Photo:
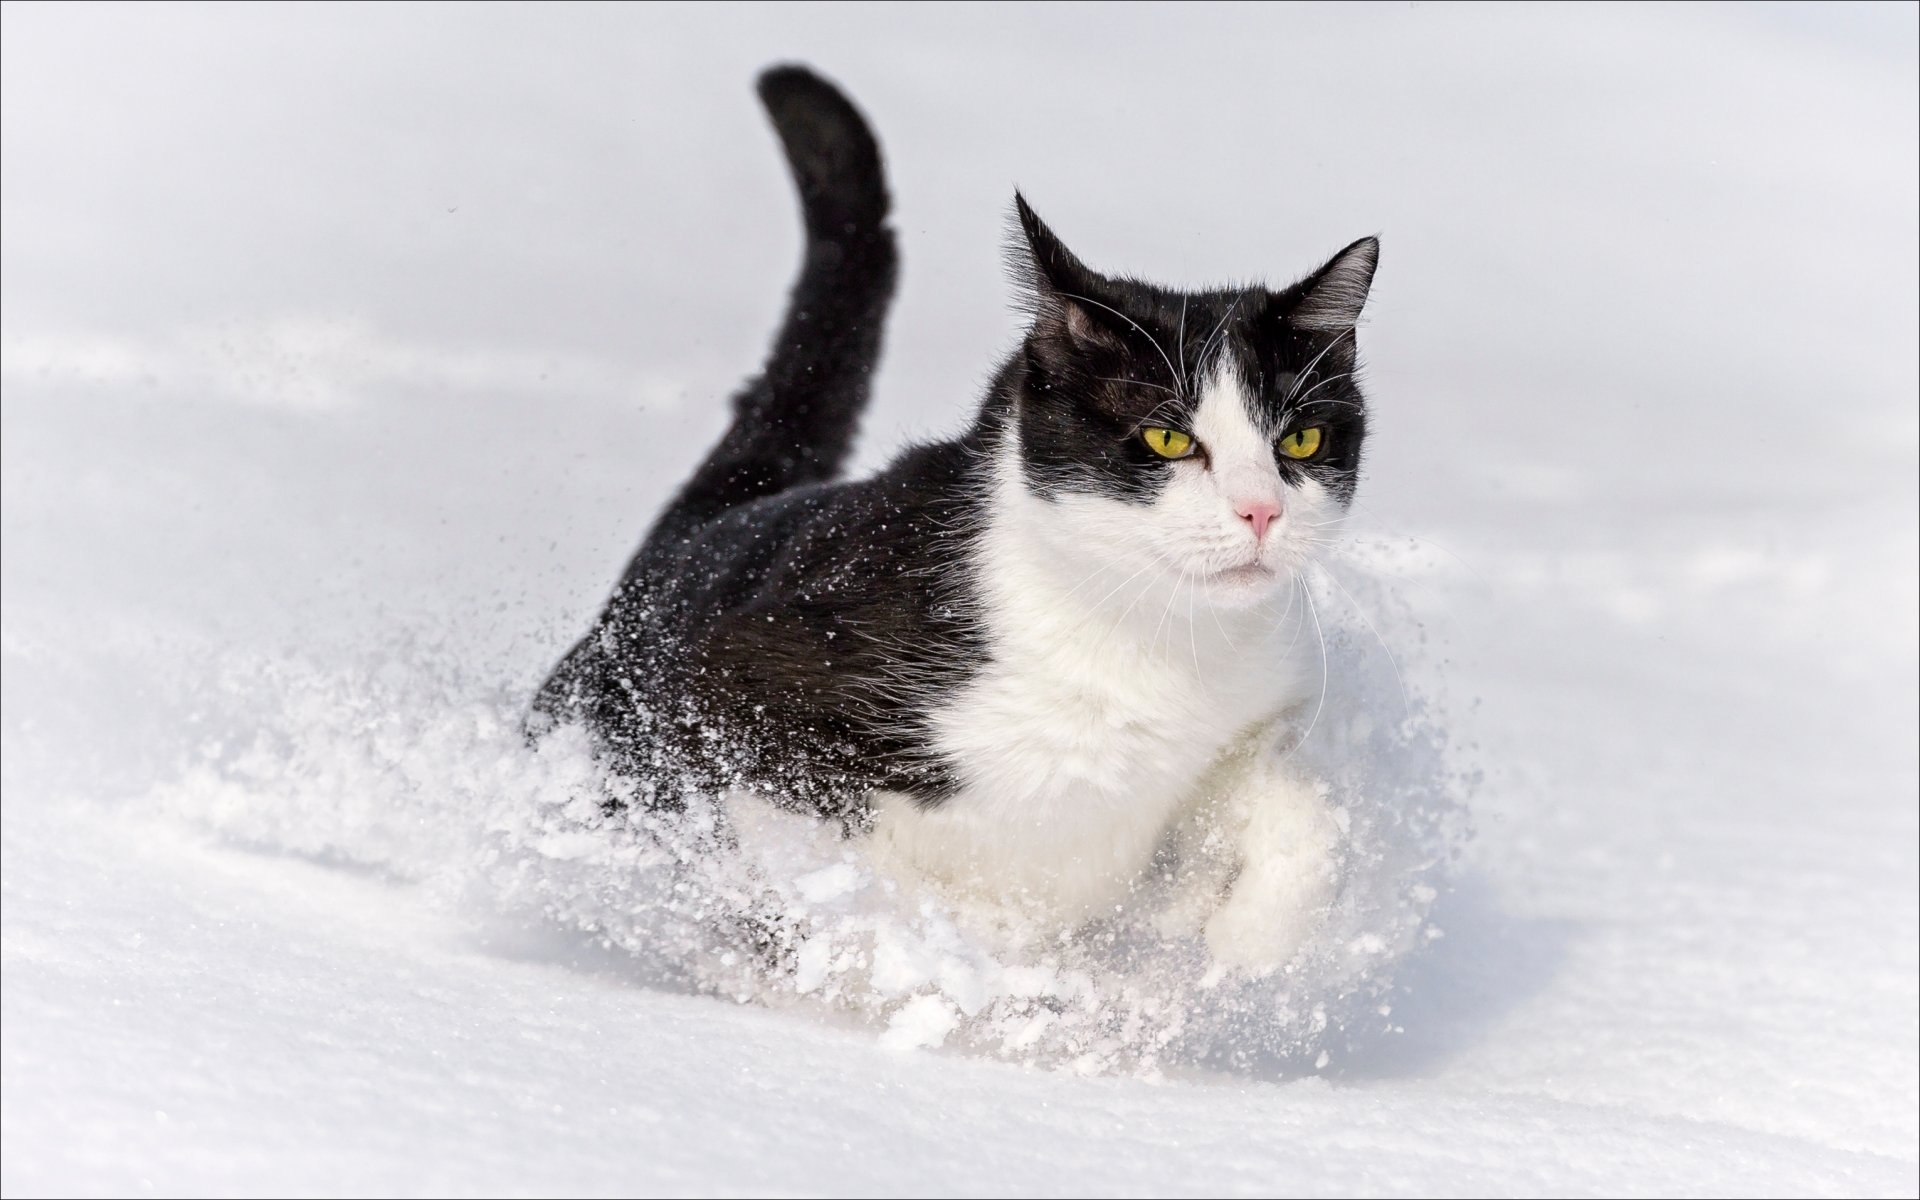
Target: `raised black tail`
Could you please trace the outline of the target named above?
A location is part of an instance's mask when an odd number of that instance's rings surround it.
[[[781,139],[801,201],[806,237],[803,265],[763,372],[735,395],[733,423],[658,521],[649,541],[680,533],[744,502],[836,476],[849,452],[880,351],[885,314],[898,272],[894,238],[886,223],[889,207],[879,146],[859,112],[835,86],[802,66],[786,65],[768,69],[758,80],[758,92]]]

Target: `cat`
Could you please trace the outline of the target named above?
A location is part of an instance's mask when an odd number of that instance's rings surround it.
[[[1015,270],[1028,329],[994,375],[970,427],[951,440],[910,447],[870,479],[840,480],[877,360],[898,266],[879,146],[856,107],[832,85],[802,66],[775,66],[757,81],[798,189],[806,236],[803,265],[764,371],[738,391],[727,431],[657,519],[592,627],[539,690],[529,729],[584,724],[599,752],[643,789],[635,803],[671,811],[689,794],[748,793],[834,821],[889,875],[1062,932],[1123,906],[1159,855],[1177,855],[1189,901],[1171,906],[1226,968],[1271,972],[1299,949],[1337,890],[1338,815],[1277,747],[1285,727],[1296,739],[1325,683],[1323,650],[1303,572],[1334,536],[1354,496],[1367,426],[1354,334],[1377,266],[1378,241],[1362,237],[1291,287],[1181,291],[1093,271],[1070,251],[1017,192]]]

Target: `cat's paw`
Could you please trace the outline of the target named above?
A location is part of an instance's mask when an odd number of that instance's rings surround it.
[[[1251,816],[1243,835],[1243,860],[1224,901],[1206,921],[1202,935],[1217,968],[1262,976],[1286,965],[1308,944],[1335,899],[1339,884],[1340,826],[1318,789],[1302,783],[1275,789]]]
[[[1300,880],[1300,886],[1258,894],[1237,885],[1234,892],[1206,921],[1202,934],[1214,967],[1260,977],[1284,967],[1306,946],[1323,918],[1334,889],[1330,880]]]

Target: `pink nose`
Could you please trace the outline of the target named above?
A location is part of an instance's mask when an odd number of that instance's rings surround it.
[[[1235,512],[1250,523],[1257,542],[1262,540],[1269,524],[1280,515],[1281,509],[1279,504],[1270,500],[1242,500],[1235,503]]]

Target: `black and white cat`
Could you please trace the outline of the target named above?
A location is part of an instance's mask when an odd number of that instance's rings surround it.
[[[749,793],[838,820],[884,872],[1061,931],[1122,906],[1154,862],[1178,861],[1186,897],[1171,919],[1191,921],[1222,966],[1264,970],[1286,962],[1336,889],[1337,815],[1275,747],[1290,719],[1303,724],[1324,682],[1322,650],[1302,572],[1338,529],[1354,491],[1366,427],[1353,334],[1375,270],[1377,242],[1362,238],[1294,286],[1183,292],[1097,273],[1080,263],[1018,195],[1020,284],[1032,324],[993,380],[971,427],[954,440],[909,448],[873,478],[836,482],[866,400],[897,267],[879,151],[861,116],[834,87],[800,67],[776,67],[758,82],[801,193],[806,260],[764,372],[736,395],[732,425],[656,522],[595,625],[556,668],[535,702],[535,729],[583,722],[604,754],[643,784],[646,804],[671,809],[687,794]]]

